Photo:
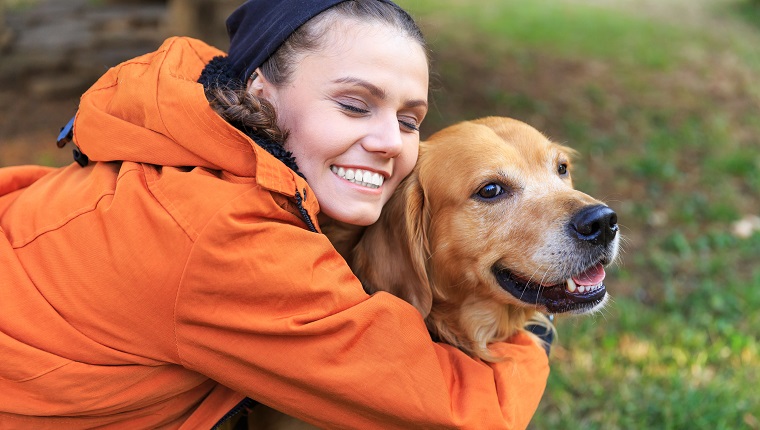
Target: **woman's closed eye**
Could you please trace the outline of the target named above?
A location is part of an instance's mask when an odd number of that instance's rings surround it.
[[[355,104],[351,104],[342,102],[337,102],[339,106],[342,110],[346,111],[351,114],[358,115],[365,115],[369,113],[369,110],[359,106]]]
[[[348,114],[354,116],[363,116],[368,115],[371,111],[358,101],[354,102],[336,101],[339,108]],[[415,116],[405,115],[398,115],[398,121],[403,130],[409,132],[415,132],[419,131],[420,121]]]
[[[401,126],[407,130],[405,131],[414,132],[419,131],[419,122],[416,118],[408,116],[399,116],[398,121]]]

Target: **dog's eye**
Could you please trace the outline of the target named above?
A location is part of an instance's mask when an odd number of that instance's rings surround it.
[[[477,194],[482,198],[487,199],[492,199],[500,195],[504,194],[505,191],[503,187],[497,184],[491,183],[486,185],[479,190]]]
[[[557,171],[559,175],[564,175],[568,173],[568,166],[566,163],[562,163],[558,165]]]

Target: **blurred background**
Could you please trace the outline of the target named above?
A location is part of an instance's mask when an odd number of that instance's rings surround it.
[[[580,150],[573,172],[577,188],[606,201],[618,212],[625,241],[620,262],[608,271],[607,285],[614,301],[596,316],[558,319],[559,340],[551,356],[552,371],[545,396],[531,426],[535,429],[760,429],[760,107],[760,0],[420,0],[398,0],[418,19],[431,45],[434,76],[431,111],[423,127],[423,137],[447,125],[486,115],[510,116],[532,124],[554,140]],[[71,162],[70,150],[55,147],[57,132],[77,110],[78,97],[105,70],[123,60],[154,50],[167,35],[192,35],[227,49],[223,20],[241,0],[0,0],[0,166],[24,163],[63,165]]]

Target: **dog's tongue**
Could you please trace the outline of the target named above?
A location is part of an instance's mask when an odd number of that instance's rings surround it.
[[[572,277],[576,284],[586,286],[594,286],[600,284],[604,280],[605,276],[605,271],[601,263],[591,268],[584,272],[579,274]]]

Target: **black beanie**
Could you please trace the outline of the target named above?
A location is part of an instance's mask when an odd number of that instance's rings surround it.
[[[230,74],[245,82],[255,69],[261,66],[282,44],[294,31],[315,16],[333,6],[347,0],[248,0],[231,14],[226,21],[227,30],[230,40],[230,46],[227,60],[230,68]],[[392,4],[391,0],[377,0]]]

